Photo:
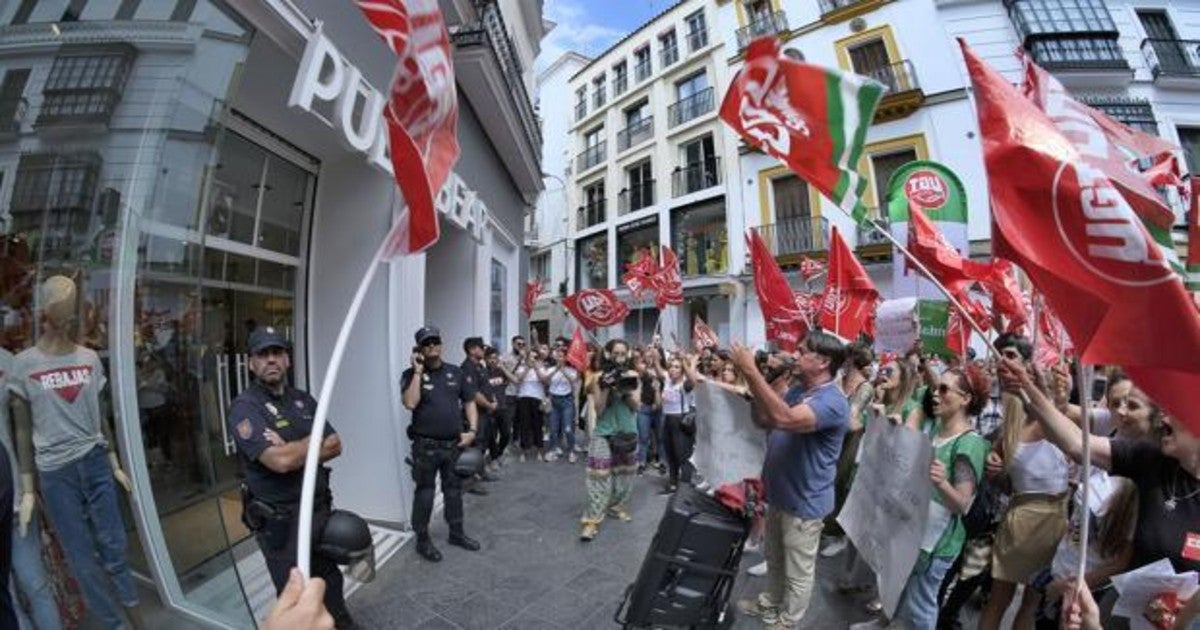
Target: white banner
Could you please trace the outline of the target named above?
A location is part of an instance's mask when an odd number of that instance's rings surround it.
[[[695,444],[693,461],[700,474],[715,488],[727,483],[739,482],[746,477],[760,477],[765,456],[765,431],[755,425],[751,419],[749,402],[739,395],[706,382],[698,383],[694,391],[697,409]]]
[[[918,558],[928,519],[932,488],[929,478],[932,449],[929,439],[919,432],[884,421],[871,422],[863,441],[861,460],[851,490],[837,519],[863,559],[875,573],[883,610],[889,617],[893,615],[908,578]]]
[[[920,334],[917,310],[917,299],[912,297],[884,301],[878,308],[877,313],[874,347],[877,352],[885,352],[904,353],[913,347]]]

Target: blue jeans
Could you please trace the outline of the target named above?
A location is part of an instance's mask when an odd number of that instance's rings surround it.
[[[652,406],[642,404],[639,409],[637,416],[638,428],[638,443],[637,460],[639,464],[647,463],[650,439],[653,435],[656,447],[656,457],[661,461],[665,461],[665,453],[663,447],[664,442],[662,434],[661,410],[656,410]]]
[[[58,610],[42,558],[39,518],[35,511],[29,524],[26,536],[22,537],[18,527],[13,527],[12,542],[13,602],[21,601],[17,596],[18,591],[29,603],[32,615],[28,617],[20,606],[16,607],[20,629],[27,630],[33,628],[40,630],[58,630],[62,627]]]
[[[97,446],[85,456],[56,470],[40,472],[42,492],[49,520],[63,547],[68,564],[84,595],[88,608],[107,627],[121,627],[124,623],[121,606],[130,607],[138,605],[136,587],[126,561],[126,534],[117,499],[117,487],[104,447]],[[119,602],[115,601],[109,587],[109,580]]]
[[[950,557],[921,557],[906,583],[893,620],[903,622],[910,630],[934,630],[937,626],[939,607],[937,599],[940,587],[945,576],[956,558]]]
[[[548,452],[560,447],[560,436],[565,442],[567,453],[574,452],[575,442],[574,420],[575,416],[575,399],[572,394],[566,395],[552,395],[549,428],[549,436],[546,448]]]

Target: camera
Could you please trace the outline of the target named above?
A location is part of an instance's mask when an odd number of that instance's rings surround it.
[[[755,362],[758,369],[768,382],[773,382],[781,377],[791,373],[794,366],[794,360],[792,356],[787,354],[777,354],[773,356],[778,365],[771,366],[772,355],[762,350],[756,351]]]
[[[638,386],[638,377],[633,375],[627,375],[625,368],[611,360],[605,360],[601,366],[601,374],[599,378],[599,384],[602,389],[616,389],[618,392],[625,393],[635,390]]]

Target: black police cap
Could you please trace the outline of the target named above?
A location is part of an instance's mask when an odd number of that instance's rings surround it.
[[[286,350],[290,349],[290,344],[282,332],[273,326],[260,326],[251,333],[248,343],[248,352],[253,355],[270,348],[280,348]]]

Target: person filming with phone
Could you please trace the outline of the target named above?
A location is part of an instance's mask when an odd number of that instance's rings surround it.
[[[450,530],[448,543],[470,551],[480,550],[480,544],[465,534],[463,524],[462,480],[455,472],[455,464],[461,451],[475,440],[478,422],[475,400],[478,384],[472,374],[467,374],[457,366],[442,361],[442,336],[437,328],[427,325],[416,332],[411,366],[402,375],[402,403],[412,414],[412,421],[406,433],[412,441],[412,472],[415,485],[412,514],[412,527],[417,536],[417,552],[428,561],[437,562],[443,557],[432,541],[428,527],[433,507],[436,481],[440,478],[444,501],[444,515]],[[464,432],[464,415],[468,424]]]

